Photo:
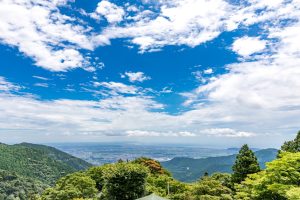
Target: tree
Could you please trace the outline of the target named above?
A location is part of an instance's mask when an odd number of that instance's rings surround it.
[[[294,140],[285,142],[281,147],[281,151],[292,152],[300,152],[300,131],[298,131],[298,132],[295,139]]]
[[[213,199],[220,200],[232,200],[231,193],[233,192],[229,188],[223,185],[222,184],[220,181],[214,179],[214,178],[208,176],[206,177],[202,177],[198,182],[194,184],[191,190],[191,193],[195,200],[215,200]]]
[[[117,163],[115,164],[107,165],[103,171],[103,175],[105,184],[104,193],[105,198],[111,200],[131,200],[136,199],[143,196],[145,190],[146,178],[148,174],[148,169],[140,164],[126,163]]]
[[[48,186],[44,184],[37,180],[21,176],[13,172],[6,171],[2,170],[0,170],[0,200],[16,199],[21,200],[26,200],[30,199],[31,200],[36,199],[36,196],[42,192],[42,191]]]
[[[93,180],[87,175],[84,173],[79,172],[71,174],[70,174],[58,180],[55,186],[55,187],[45,190],[42,196],[42,200],[62,200],[80,198],[91,198],[95,197],[97,193],[96,184],[94,180]]]
[[[104,186],[104,182],[103,171],[105,167],[105,165],[102,166],[92,167],[91,168],[87,170],[86,174],[88,175],[95,181],[97,190],[100,192]]]
[[[286,200],[300,200],[300,152],[296,153],[285,152],[280,154],[280,158],[277,159],[267,164],[266,170],[251,175],[239,185],[236,185],[236,194],[235,199],[244,200],[263,200],[267,199]]]
[[[227,187],[230,188],[231,186],[231,174],[227,173],[213,173],[211,176],[212,179],[219,181],[222,185]]]
[[[160,162],[157,161],[150,158],[142,157],[140,157],[133,161],[133,163],[141,164],[142,165],[146,167],[150,170],[151,174],[156,175],[166,175],[171,176],[171,173],[162,167]]]
[[[153,193],[163,197],[167,197],[170,199],[184,199],[186,198],[181,198],[184,193],[188,190],[187,184],[178,181],[169,176],[165,175],[158,175],[160,176],[152,175],[147,176],[146,192],[150,194]]]
[[[232,177],[232,182],[235,183],[241,183],[246,178],[248,174],[252,174],[260,171],[260,169],[259,164],[255,155],[252,150],[251,151],[246,143],[245,145],[243,145],[238,154],[236,158],[235,164],[234,164],[232,168],[233,172]]]

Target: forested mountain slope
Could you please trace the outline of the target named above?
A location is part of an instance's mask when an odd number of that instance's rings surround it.
[[[162,162],[162,165],[172,173],[175,178],[181,181],[190,182],[196,181],[199,177],[203,176],[205,172],[211,174],[215,172],[222,172],[229,173],[233,172],[231,168],[235,160],[236,155],[230,155],[228,156],[212,157],[197,159],[181,157],[178,157],[166,162]],[[265,149],[256,151],[255,154],[257,156],[259,163],[262,168],[265,168],[265,163],[271,161],[275,159],[278,152],[278,149]]]
[[[46,184],[50,184],[54,183],[57,179],[67,174],[86,169],[92,166],[92,165],[80,159],[58,150],[52,147],[42,145],[38,145],[26,143],[22,143],[20,144],[12,145],[0,144],[0,170],[4,170],[8,171],[12,173],[16,173],[21,176],[28,177],[38,180]]]

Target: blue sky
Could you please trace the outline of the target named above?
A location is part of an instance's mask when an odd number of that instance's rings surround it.
[[[277,147],[285,140],[292,138],[299,129],[300,115],[300,0],[278,0],[274,1],[262,0],[237,1],[215,0],[170,0],[160,1],[142,0],[138,1],[78,0],[41,0],[35,1],[5,0],[0,2],[0,54],[1,58],[0,71],[0,132],[2,141],[11,143],[24,141],[35,142],[73,142],[130,141],[172,143],[195,143],[205,146],[233,146],[248,143],[256,147]]]

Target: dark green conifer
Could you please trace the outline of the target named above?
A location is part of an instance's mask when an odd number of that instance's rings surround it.
[[[294,140],[285,142],[281,147],[281,151],[291,152],[295,153],[296,152],[300,152],[300,131],[298,131],[296,138]]]
[[[250,150],[247,144],[246,144],[244,145],[243,145],[238,154],[236,158],[236,159],[235,163],[232,168],[233,172],[232,177],[232,182],[235,183],[241,183],[246,178],[248,174],[252,174],[260,171],[260,169],[259,164],[255,155],[251,149]]]

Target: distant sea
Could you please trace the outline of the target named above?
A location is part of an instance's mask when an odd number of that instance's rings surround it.
[[[126,160],[132,160],[141,156],[152,158],[159,161],[165,161],[170,160],[175,157],[203,158],[210,157],[231,155],[236,153],[239,150],[235,148],[224,149],[204,148],[196,145],[192,145],[160,144],[153,144],[123,143],[60,143],[58,144],[47,144],[49,145],[77,157],[87,161],[95,165],[101,165],[107,163],[112,163],[118,161],[119,159]]]

